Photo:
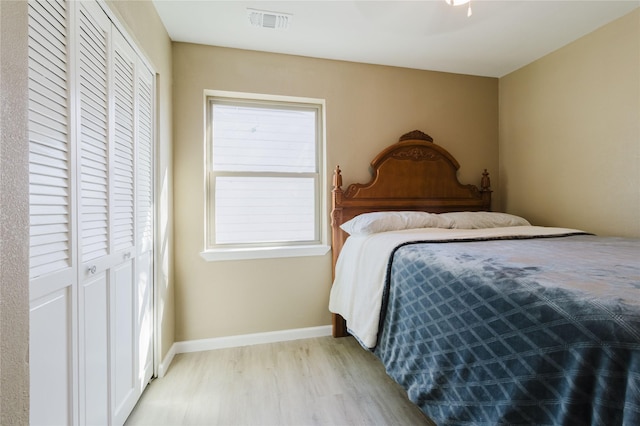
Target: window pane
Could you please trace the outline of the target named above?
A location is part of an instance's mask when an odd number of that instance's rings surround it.
[[[222,244],[316,241],[314,189],[315,178],[229,177],[217,177],[215,181],[215,244]]]
[[[213,119],[213,141],[212,158],[213,170],[218,171],[284,172],[316,172],[316,111],[300,109],[296,110],[214,104],[212,109]]]

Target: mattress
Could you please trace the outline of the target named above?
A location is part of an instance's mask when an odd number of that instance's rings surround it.
[[[353,235],[348,238],[342,249],[336,265],[335,279],[330,294],[329,311],[340,314],[347,322],[349,331],[362,345],[368,348],[375,347],[378,332],[383,292],[391,254],[400,245],[408,242],[427,241],[440,242],[453,241],[540,237],[558,235],[581,234],[585,232],[573,229],[532,226],[515,226],[509,227],[474,229],[455,229],[429,228],[411,229],[362,235]]]

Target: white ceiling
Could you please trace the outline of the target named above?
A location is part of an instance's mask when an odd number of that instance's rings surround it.
[[[176,41],[340,60],[494,77],[501,77],[557,49],[640,6],[640,0],[607,1],[581,0],[561,1],[471,0],[472,16],[467,18],[467,6],[451,7],[442,0],[398,1],[283,1],[153,0],[156,8],[172,40]],[[289,30],[279,30],[251,27],[246,8],[293,14]]]

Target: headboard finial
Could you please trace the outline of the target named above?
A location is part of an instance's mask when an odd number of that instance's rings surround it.
[[[406,140],[422,140],[430,142],[434,143],[433,142],[433,138],[431,137],[427,134],[419,130],[414,130],[405,134],[400,137],[398,142],[400,142]]]
[[[490,191],[490,185],[491,187],[490,181],[489,174],[486,168],[484,171],[482,174],[481,185],[481,191],[485,192],[486,191]]]
[[[342,180],[341,171],[339,165],[337,165],[334,171],[333,178],[333,188],[336,189],[340,189],[342,185]]]

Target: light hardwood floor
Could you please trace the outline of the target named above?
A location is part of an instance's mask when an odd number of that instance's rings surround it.
[[[150,384],[125,425],[317,425],[435,425],[412,403],[406,398],[406,393],[387,376],[382,365],[376,357],[359,346],[353,338],[340,338],[323,337],[319,338],[177,355],[164,378],[155,380]]]

